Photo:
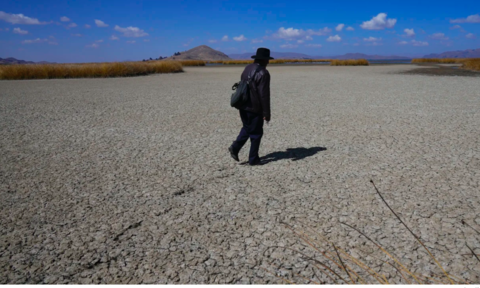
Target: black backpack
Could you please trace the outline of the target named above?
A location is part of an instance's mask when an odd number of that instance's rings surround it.
[[[249,75],[247,81],[241,81],[236,83],[232,86],[232,90],[236,92],[232,93],[230,105],[235,108],[238,109],[242,108],[249,101],[250,97],[250,84],[251,80],[255,77],[256,73],[260,70],[261,66],[259,64],[258,66],[254,71],[252,75]]]

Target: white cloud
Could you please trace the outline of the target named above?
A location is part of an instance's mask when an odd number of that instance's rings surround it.
[[[27,40],[22,41],[22,44],[30,44],[41,43],[46,42],[49,40],[47,39],[35,38],[37,39]]]
[[[340,24],[336,26],[335,30],[338,31],[342,31],[343,27],[344,29],[345,24]]]
[[[68,22],[71,21],[68,17],[64,16],[63,15],[60,19],[60,21],[64,22]]]
[[[371,19],[371,20],[363,22],[364,23],[360,25],[362,29],[371,30],[382,30],[386,28],[392,28],[396,25],[397,19],[387,19],[387,14],[383,13],[379,13],[379,14]]]
[[[215,43],[219,42],[215,39],[212,39],[207,41],[210,43]]]
[[[406,41],[402,41],[397,44],[401,45],[406,45],[409,43]]]
[[[264,41],[261,39],[252,39],[251,43],[261,43]]]
[[[471,15],[466,18],[462,18],[450,20],[450,23],[480,23],[480,14],[474,14],[476,15]]]
[[[51,45],[58,45],[58,43],[54,41],[49,41],[48,44]]]
[[[113,35],[110,37],[110,40],[119,40],[119,38],[117,36]]]
[[[130,41],[126,41],[126,43],[131,44],[133,44],[137,42],[134,40]]]
[[[273,35],[274,38],[278,38],[282,39],[291,40],[304,37],[304,31],[300,29],[289,28],[285,29],[286,28],[282,27]]]
[[[150,39],[145,39],[142,41],[146,42],[150,42]]]
[[[245,37],[244,37],[243,33],[242,35],[235,37],[233,37],[233,41],[234,40],[238,42],[245,41],[248,39]]]
[[[226,35],[222,37],[221,41],[225,41],[223,42],[229,41],[229,39],[228,35]]]
[[[282,27],[277,30],[278,31],[271,36],[276,39],[291,40],[298,40],[302,39],[307,40],[312,40],[312,35],[321,36],[325,35],[331,32],[331,31],[332,30],[327,27],[317,30],[310,29],[306,30],[300,29],[294,29],[293,27],[287,28]]]
[[[302,44],[304,43],[304,40],[297,40],[297,43]]]
[[[444,35],[446,34],[442,33],[435,33],[431,35],[430,38],[438,40],[448,40],[449,38]]]
[[[352,27],[350,26],[345,29],[348,31],[352,31],[356,30]]]
[[[78,33],[76,34],[70,34],[73,36],[78,37],[82,37],[83,35]]]
[[[86,48],[97,48],[100,46],[96,43],[93,43],[89,45],[86,45]]]
[[[298,46],[299,45],[289,44],[284,44],[279,46],[281,47],[279,48],[289,49],[293,48],[297,48]]]
[[[87,24],[86,23],[84,27],[88,29],[92,27],[91,26]]]
[[[97,40],[94,42],[101,43],[105,41],[102,39],[98,40]]]
[[[455,25],[450,28],[452,30],[457,29],[461,29],[463,28],[459,25]]]
[[[411,42],[413,46],[428,46],[429,44],[428,42],[422,41],[412,40]]]
[[[320,44],[308,44],[304,46],[309,47],[319,48],[323,46]]]
[[[109,25],[100,20],[96,19],[94,21],[97,27],[103,27],[101,28],[105,27],[108,27]]]
[[[383,39],[381,38],[370,37],[368,38],[363,38],[364,41],[369,42],[381,41]]]
[[[75,23],[71,23],[67,26],[67,30],[69,28],[73,28],[77,27],[77,24]]]
[[[46,24],[46,22],[41,22],[37,19],[28,17],[22,14],[11,14],[0,11],[0,20],[2,20],[12,24],[16,24],[35,25],[39,25]]]
[[[28,34],[28,31],[20,29],[21,28],[14,28],[13,31],[13,33],[17,34],[24,35]]]
[[[341,41],[341,37],[338,35],[334,35],[336,36],[331,36],[327,38],[327,41],[330,42],[337,42]]]
[[[326,35],[332,31],[332,30],[327,27],[322,28],[324,29],[315,30],[309,29],[305,32],[309,35],[323,36]]]
[[[411,29],[405,29],[404,28],[405,36],[410,37],[416,36],[415,35],[415,33],[413,28]]]
[[[130,27],[123,28],[117,25],[116,25],[114,29],[115,30],[122,33],[124,37],[144,37],[150,35],[147,33],[143,30],[136,27],[128,26]]]
[[[468,33],[465,37],[469,39],[474,39],[477,37],[472,33]]]

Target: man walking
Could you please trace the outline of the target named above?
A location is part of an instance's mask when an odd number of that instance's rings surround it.
[[[239,109],[243,126],[237,138],[229,148],[230,155],[234,160],[239,161],[238,154],[241,149],[250,137],[251,144],[248,161],[250,165],[260,165],[261,163],[258,153],[263,132],[263,127],[264,121],[269,122],[271,117],[270,112],[270,75],[266,67],[271,59],[275,59],[270,56],[270,50],[266,48],[258,48],[256,55],[251,57],[255,60],[253,64],[248,65],[243,72],[240,80],[245,81],[254,74],[249,88],[250,94],[250,99],[244,106]]]

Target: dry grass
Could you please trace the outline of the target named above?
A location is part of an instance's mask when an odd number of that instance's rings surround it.
[[[472,58],[470,59],[466,59],[462,62],[463,64],[462,68],[467,69],[478,71],[480,71],[480,58]]]
[[[480,71],[480,58],[420,58],[418,59],[414,59],[413,58],[412,63],[428,63],[449,64],[463,64],[462,68],[471,70]]]
[[[48,64],[40,65],[36,64],[32,65],[16,65],[0,66],[0,79],[10,80],[33,79],[73,78],[95,78],[118,77],[136,76],[160,73],[168,73],[183,72],[182,63],[175,61],[155,61],[153,62],[129,62],[74,64]]]
[[[325,62],[329,62],[332,60],[324,59],[272,59],[274,60],[270,60],[269,64],[276,64],[295,63],[308,63]],[[209,61],[208,63],[214,64],[233,65],[246,65],[250,64],[254,62],[254,60],[226,60],[224,61],[218,60],[216,61]]]
[[[434,63],[447,64],[451,64],[462,63],[462,62],[467,59],[461,58],[415,58],[417,59],[412,59],[412,63]]]
[[[183,66],[204,66],[206,65],[206,61],[200,60],[181,60],[179,61],[182,65]]]
[[[329,283],[342,284],[392,284],[396,280],[402,284],[470,284],[469,282],[457,276],[449,274],[420,239],[402,220],[386,201],[375,185],[373,181],[370,181],[381,200],[405,228],[426,251],[429,256],[437,266],[438,274],[428,270],[423,274],[418,272],[420,267],[409,268],[379,244],[357,228],[345,223],[339,222],[355,232],[381,251],[380,257],[368,252],[368,260],[362,260],[343,250],[308,226],[301,222],[294,227],[286,223],[282,223],[314,251],[308,252],[304,249],[299,250],[283,246],[277,246],[269,247],[287,250],[300,256],[303,261],[307,261],[313,271],[314,279],[308,278],[301,273],[296,273],[291,269],[286,269],[283,264],[276,261],[270,263],[274,270],[263,268],[266,272],[272,274],[287,283],[291,284],[299,281],[309,283],[322,284]],[[383,266],[393,268],[397,277],[387,277],[377,268]],[[473,256],[480,262],[478,255],[467,245]],[[372,261],[383,264],[375,266]]]
[[[330,65],[333,66],[368,66],[369,64],[369,62],[365,59],[359,59],[353,60],[331,60]]]

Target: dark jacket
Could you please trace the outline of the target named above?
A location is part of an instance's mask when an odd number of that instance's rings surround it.
[[[266,67],[261,66],[261,67],[254,77],[254,81],[251,81],[250,92],[250,101],[241,109],[251,112],[262,115],[268,122],[271,116],[270,107],[270,75]],[[254,63],[247,66],[241,76],[241,81],[247,81],[249,75],[253,75],[254,71],[260,65],[255,63]]]

